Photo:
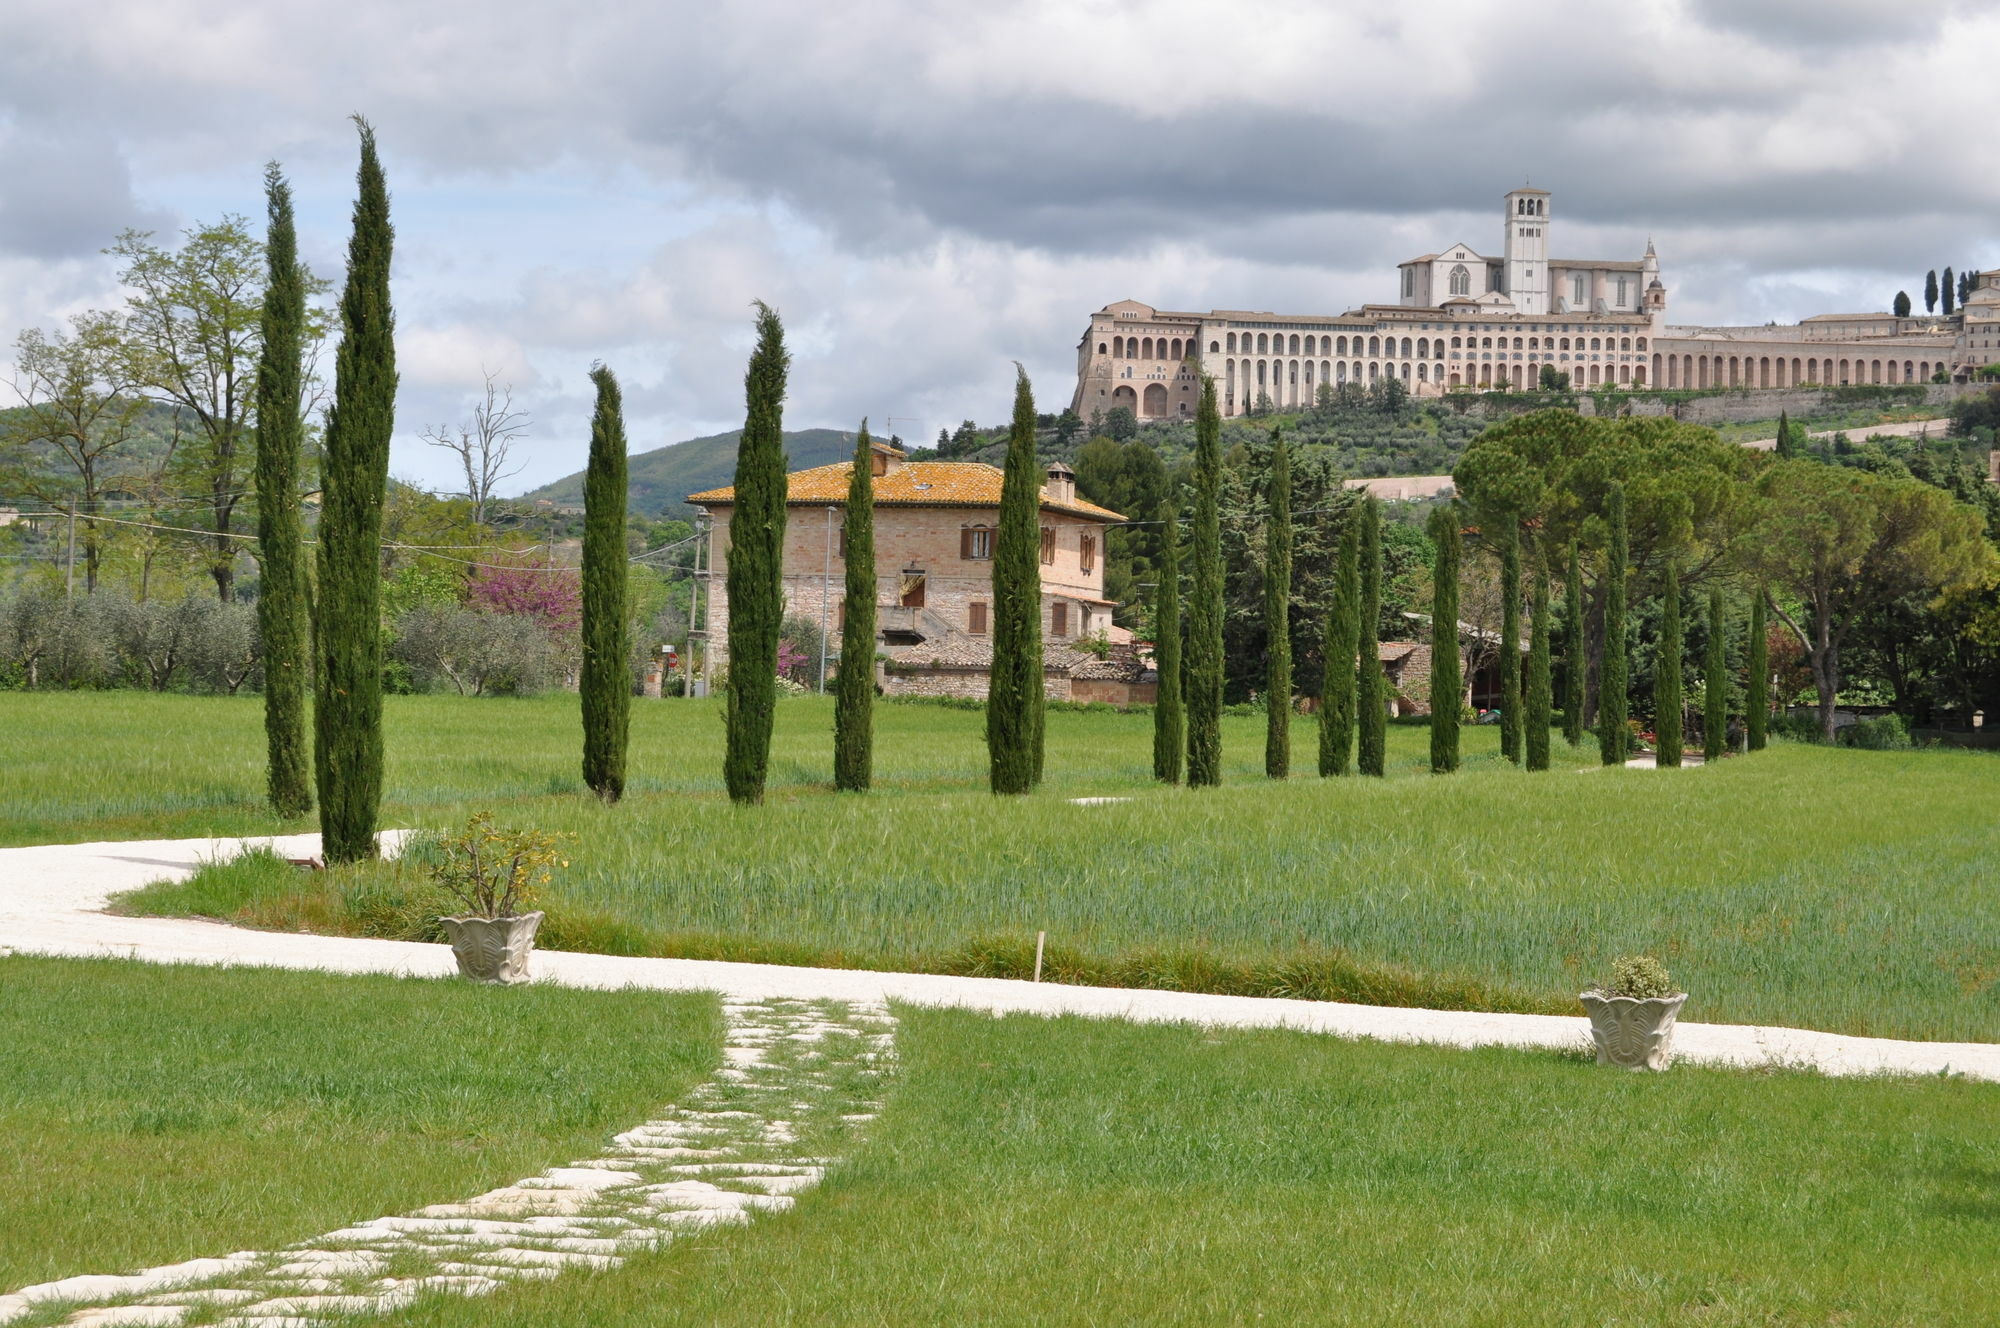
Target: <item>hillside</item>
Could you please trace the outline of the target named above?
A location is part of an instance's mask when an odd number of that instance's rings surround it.
[[[687,494],[729,484],[734,476],[739,430],[688,440],[631,456],[627,465],[631,511],[651,517],[690,515],[683,500]],[[788,471],[851,459],[854,434],[825,428],[785,432],[784,437]],[[561,504],[583,503],[583,475],[580,471],[522,495],[523,502],[545,499]]]

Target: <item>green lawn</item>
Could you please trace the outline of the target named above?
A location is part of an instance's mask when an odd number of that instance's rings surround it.
[[[609,1136],[638,1122],[709,1072],[720,1056],[721,1016],[708,996],[477,987],[464,983],[0,956],[0,1292],[69,1275],[117,1271],[288,1243],[359,1220],[461,1198],[600,1150]]]
[[[620,1328],[624,1325],[971,1325],[1280,1324],[1602,1328],[1606,1325],[1986,1325],[2000,1296],[2000,1090],[1944,1080],[1853,1080],[1678,1068],[1663,1076],[1609,1073],[1574,1057],[1499,1050],[1464,1052],[1351,1043],[1288,1033],[1240,1033],[905,1010],[901,1080],[865,1147],[789,1213],[694,1237],[616,1271],[509,1289],[483,1302],[439,1301],[390,1317],[387,1328]]]

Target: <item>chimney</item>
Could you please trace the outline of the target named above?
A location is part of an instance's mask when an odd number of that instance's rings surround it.
[[[1076,499],[1074,471],[1059,460],[1047,467],[1045,490],[1048,501],[1058,503],[1073,503]]]
[[[871,474],[878,478],[895,472],[904,460],[906,453],[884,442],[874,441],[871,445]]]

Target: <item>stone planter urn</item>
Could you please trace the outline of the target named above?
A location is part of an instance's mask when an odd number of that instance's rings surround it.
[[[1598,1064],[1636,1070],[1665,1070],[1671,1062],[1671,1039],[1677,1017],[1687,994],[1645,998],[1611,995],[1594,990],[1581,993],[1580,999],[1589,1015]]]
[[[461,976],[474,981],[505,985],[526,981],[528,961],[543,912],[536,911],[516,916],[488,917],[474,915],[448,916],[439,919],[447,932]]]

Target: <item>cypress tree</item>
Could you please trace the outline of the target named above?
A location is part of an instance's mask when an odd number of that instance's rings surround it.
[[[1550,766],[1550,734],[1552,701],[1549,614],[1550,602],[1547,570],[1545,566],[1537,574],[1527,670],[1523,741],[1526,768],[1530,771],[1547,771]]]
[[[783,614],[782,562],[788,489],[782,434],[782,412],[789,362],[779,315],[759,300],[756,323],[758,338],[746,371],[746,421],[739,439],[726,574],[728,683],[726,705],[725,781],[732,801],[755,805],[763,800],[776,702],[776,659]]]
[[[1947,265],[1943,270],[1940,288],[1943,315],[1950,316],[1954,311],[1956,293],[1954,287],[1954,276],[1953,269]]]
[[[1712,762],[1723,756],[1726,739],[1728,690],[1725,657],[1725,633],[1722,592],[1719,586],[1711,587],[1709,599],[1708,636],[1704,664],[1704,703],[1703,744],[1704,760]]]
[[[1669,557],[1664,574],[1662,623],[1655,664],[1655,727],[1657,754],[1656,763],[1661,767],[1681,766],[1684,743],[1684,706],[1682,668],[1684,641],[1677,560]]]
[[[1907,292],[1898,291],[1893,299],[1892,311],[1895,317],[1901,319],[1910,317],[1911,311],[1911,301]]]
[[[1028,793],[1040,778],[1041,721],[1045,705],[1045,673],[1041,639],[1040,526],[1041,473],[1036,459],[1034,406],[1028,377],[1018,366],[1015,406],[1005,462],[1002,496],[993,567],[993,655],[986,715],[991,791],[999,795]]]
[[[1927,313],[1936,313],[1939,295],[1939,287],[1937,271],[1933,269],[1927,273],[1924,295]]]
[[[1628,754],[1628,659],[1626,649],[1626,585],[1628,554],[1624,494],[1622,483],[1612,483],[1606,497],[1606,519],[1609,531],[1604,588],[1604,613],[1598,713],[1598,733],[1601,761],[1607,765],[1622,765]]]
[[[1765,588],[1759,585],[1753,593],[1748,643],[1748,673],[1746,695],[1746,748],[1750,751],[1761,751],[1766,747],[1769,711],[1769,675]]]
[[[393,315],[389,287],[393,240],[388,195],[371,125],[356,116],[361,152],[346,280],[340,303],[342,338],[336,357],[334,397],[327,416],[322,467],[322,512],[319,527],[316,657],[315,754],[324,858],[331,863],[373,858],[383,772],[381,715],[380,544],[397,381]]]
[[[1432,773],[1451,773],[1460,765],[1460,710],[1464,688],[1457,632],[1459,602],[1460,524],[1449,503],[1433,510],[1429,524],[1434,547],[1430,699],[1430,756]]]
[[[1586,700],[1587,664],[1579,545],[1573,540],[1569,548],[1564,591],[1565,615],[1564,655],[1563,726],[1565,740],[1571,748],[1580,747],[1585,732],[1584,715]]]
[[[834,775],[837,790],[866,791],[872,783],[872,706],[875,694],[874,669],[878,586],[873,531],[873,444],[864,418],[857,439],[845,511],[844,592],[840,665],[836,681]]]
[[[1213,379],[1205,376],[1197,415],[1193,483],[1195,504],[1191,544],[1191,586],[1187,609],[1184,679],[1188,749],[1186,776],[1190,788],[1220,784],[1220,719],[1223,685],[1223,581],[1219,527],[1219,495],[1221,474],[1220,419]]]
[[[1158,680],[1154,713],[1154,773],[1157,780],[1175,785],[1180,782],[1186,742],[1186,717],[1184,712],[1179,574],[1179,550],[1177,505],[1171,488],[1158,509],[1162,530],[1156,610],[1154,616],[1154,655]]]
[[[1357,769],[1362,775],[1382,776],[1385,771],[1386,718],[1385,678],[1380,663],[1379,632],[1382,569],[1379,504],[1372,496],[1364,500],[1361,524],[1360,549],[1361,595],[1359,605],[1359,631],[1357,645],[1358,678],[1356,694],[1358,745]]]
[[[1787,413],[1782,409],[1774,446],[1774,453],[1779,457],[1792,457],[1798,453],[1792,438]]]
[[[1341,533],[1333,603],[1328,617],[1323,654],[1325,664],[1319,721],[1319,772],[1323,777],[1348,775],[1354,746],[1357,675],[1356,663],[1360,629],[1360,522],[1350,516]]]
[[[627,604],[627,454],[620,388],[611,370],[600,363],[589,372],[597,393],[584,481],[585,521],[582,556],[581,657],[579,688],[584,738],[582,768],[584,783],[605,802],[616,803],[624,789],[631,693],[629,628]]]
[[[1523,735],[1521,659],[1519,651],[1521,591],[1520,554],[1518,523],[1509,518],[1500,537],[1502,619],[1500,651],[1500,672],[1501,744],[1503,756],[1516,764],[1521,764]]]
[[[1267,715],[1266,772],[1268,778],[1284,779],[1289,777],[1292,674],[1289,609],[1293,556],[1293,533],[1290,506],[1290,467],[1288,447],[1280,430],[1273,428],[1269,490],[1270,512],[1267,527],[1264,610],[1267,645],[1266,711]]]
[[[258,534],[262,565],[262,583],[257,608],[265,671],[264,705],[267,746],[267,798],[274,813],[283,819],[303,816],[312,808],[311,748],[306,735],[306,690],[310,676],[306,582],[298,471],[303,438],[300,404],[305,312],[305,274],[298,261],[292,195],[277,163],[266,170],[268,225],[266,251],[268,278],[261,314],[261,347],[256,390],[256,470]]]

